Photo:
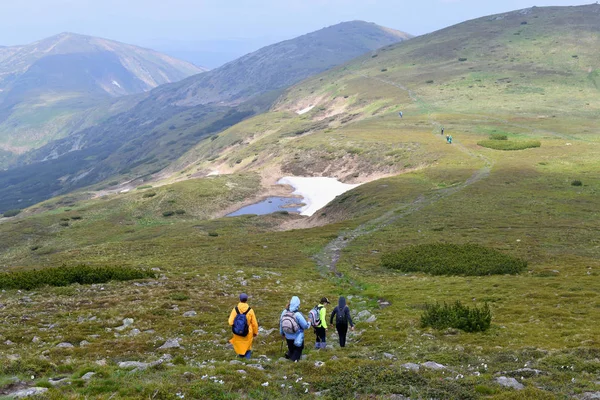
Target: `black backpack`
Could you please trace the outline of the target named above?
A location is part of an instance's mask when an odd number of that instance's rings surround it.
[[[232,330],[233,334],[244,337],[248,335],[249,331],[249,327],[246,314],[251,310],[250,306],[247,311],[242,314],[236,305],[235,310],[237,314],[235,318],[232,326]]]
[[[343,310],[339,310],[339,308],[338,307],[338,311],[336,314],[336,324],[340,324],[338,323],[344,324],[348,322],[346,316],[346,311],[348,308],[348,306],[345,306]]]

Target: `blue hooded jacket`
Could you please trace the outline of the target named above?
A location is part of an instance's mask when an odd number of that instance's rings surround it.
[[[310,325],[306,320],[302,314],[302,313],[298,311],[300,304],[300,300],[297,296],[293,296],[290,302],[289,311],[294,312],[297,323],[298,321],[299,328],[297,332],[293,334],[285,334],[286,339],[290,340],[294,340],[294,344],[298,347],[302,346],[304,339],[304,330],[308,329]],[[280,319],[280,334],[284,335],[281,323],[281,319],[287,310],[283,310]]]

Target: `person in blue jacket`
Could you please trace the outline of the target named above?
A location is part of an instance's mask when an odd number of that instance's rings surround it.
[[[310,325],[299,310],[300,304],[300,300],[297,296],[293,296],[287,308],[282,313],[280,319],[280,334],[285,337],[288,347],[288,353],[286,353],[286,357],[295,362],[301,359],[302,354],[304,347],[304,331],[310,327]]]

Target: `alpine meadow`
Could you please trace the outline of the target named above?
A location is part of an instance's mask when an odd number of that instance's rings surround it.
[[[91,89],[78,108],[89,118],[75,128],[45,118],[30,109],[58,90],[29,97],[25,91],[0,125],[0,159],[0,257],[0,398],[79,399],[432,399],[600,399],[600,4],[570,7],[533,7],[475,19],[417,37],[361,21],[340,24],[262,49],[208,72],[189,64],[197,75],[180,66],[177,78],[114,96]],[[303,317],[326,296],[327,346],[316,350],[313,328],[305,330],[303,358],[292,363],[280,331],[280,317],[293,295],[299,297]],[[278,197],[292,198],[300,210],[329,188],[312,195],[293,179],[277,184],[281,178],[334,178],[349,186],[311,216],[285,208],[270,213],[227,216],[243,207]],[[244,294],[259,323],[250,358],[238,357],[229,341],[234,336],[228,318]],[[38,141],[26,140],[29,152],[10,152],[19,135],[4,135],[24,109],[52,132]],[[330,313],[344,295],[355,325],[342,348]],[[0,85],[4,65],[0,57]]]

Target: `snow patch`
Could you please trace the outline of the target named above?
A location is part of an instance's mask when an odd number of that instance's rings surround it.
[[[302,115],[310,111],[316,106],[313,105],[311,105],[301,110],[296,112],[298,115]]]
[[[112,84],[120,88],[122,88],[121,86],[117,81],[114,80],[113,79]]]
[[[358,184],[345,184],[334,178],[324,177],[283,177],[276,183],[280,184],[293,186],[295,190],[292,194],[304,197],[303,201],[306,205],[300,209],[301,215],[307,216],[311,216],[326,205],[336,197],[361,185]]]
[[[206,175],[209,176],[216,176],[220,175],[220,172],[218,170],[214,170],[216,171],[213,171]]]

